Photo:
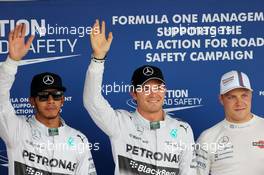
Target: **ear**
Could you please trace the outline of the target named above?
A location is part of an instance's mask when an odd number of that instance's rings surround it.
[[[134,100],[137,100],[137,96],[135,92],[131,91],[130,94]]]
[[[164,84],[164,94],[166,94],[167,90],[166,86]]]
[[[223,105],[224,105],[223,102],[223,95],[219,95],[218,99],[219,97],[219,102]]]
[[[29,97],[29,100],[32,107],[36,106],[36,103],[34,97]]]
[[[65,96],[63,96],[61,102],[61,108],[64,104],[65,100]]]

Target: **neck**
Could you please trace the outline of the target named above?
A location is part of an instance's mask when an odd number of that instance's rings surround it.
[[[163,110],[162,110],[155,112],[152,113],[143,111],[139,109],[137,109],[141,116],[145,118],[147,120],[151,122],[160,121],[164,120],[164,114]]]
[[[46,127],[51,128],[57,128],[61,126],[61,121],[59,116],[58,116],[54,118],[49,119],[51,118],[45,118],[39,115],[36,115],[36,119],[41,123],[45,125]]]
[[[235,120],[230,117],[226,117],[226,120],[232,123],[241,124],[245,123],[249,121],[253,118],[253,115],[251,114],[249,114],[245,119],[241,120]]]

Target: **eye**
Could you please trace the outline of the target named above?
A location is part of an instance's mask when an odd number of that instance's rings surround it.
[[[246,98],[250,95],[247,94],[242,94],[242,98]]]
[[[161,91],[165,91],[165,85],[159,85],[159,88],[157,88]]]
[[[150,86],[149,85],[145,85],[144,87],[144,91],[149,91],[150,90]]]
[[[232,100],[235,99],[235,96],[229,95],[227,97],[228,100]]]

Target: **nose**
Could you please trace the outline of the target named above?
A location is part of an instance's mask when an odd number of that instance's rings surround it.
[[[242,104],[243,104],[243,99],[241,98],[237,98],[236,101],[236,105],[238,105],[238,106]]]
[[[150,94],[147,94],[151,97],[155,97],[157,95],[157,91],[156,91],[152,89],[150,89],[148,93]]]
[[[54,102],[54,100],[51,94],[50,96],[49,94],[48,99],[49,104],[50,103]]]

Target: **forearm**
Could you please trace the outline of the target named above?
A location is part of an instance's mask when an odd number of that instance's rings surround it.
[[[16,115],[13,107],[10,101],[10,90],[15,79],[15,75],[17,71],[18,62],[14,61],[9,58],[7,58],[7,59],[0,67],[0,104],[1,108],[0,115],[0,137],[6,142],[9,147],[14,146],[16,146],[16,142],[15,138],[17,138],[21,127],[19,120],[19,119]]]
[[[115,111],[108,102],[103,96],[101,90],[102,92],[102,83],[104,67],[104,63],[99,63],[92,61],[91,62],[87,71],[86,76],[83,99],[85,108],[86,108],[92,118],[99,128],[100,127],[107,135],[111,136],[115,135],[117,132],[118,123],[118,119],[117,115]]]
[[[102,98],[101,90],[103,75],[104,67],[104,63],[97,63],[93,61],[91,61],[91,62],[86,73],[86,77],[85,81],[83,98],[84,102],[84,106],[89,108],[89,106],[94,105],[99,106],[93,103],[96,103],[102,100],[103,96]]]
[[[18,63],[18,62],[13,60],[8,57],[5,62],[4,61],[0,67],[0,103],[2,103],[8,101],[9,101],[10,95],[10,90],[15,79],[15,75],[17,71]]]

